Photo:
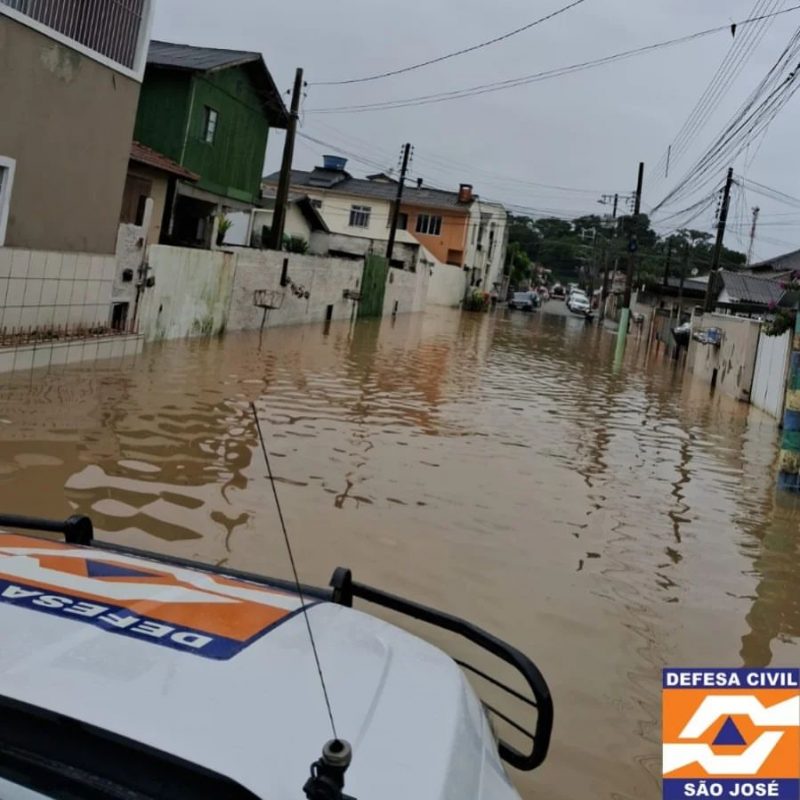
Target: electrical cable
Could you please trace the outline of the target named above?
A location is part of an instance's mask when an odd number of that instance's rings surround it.
[[[716,141],[689,171],[682,181],[675,187],[655,206],[655,210],[693,191],[698,191],[713,178],[720,164],[734,160],[748,143],[758,136],[765,126],[769,124],[791,98],[798,87],[798,70],[796,66],[759,105],[755,105],[763,93],[775,83],[774,75],[788,68],[788,61],[798,57],[800,50],[800,29],[798,29],[775,65]]]
[[[506,40],[554,18],[585,2],[585,0],[575,0],[571,3],[555,11],[516,29],[494,38],[438,57],[397,69],[373,75],[357,78],[333,81],[322,81],[308,84],[312,86],[334,86],[354,84],[374,81],[410,72],[460,56],[470,53]]]
[[[749,27],[732,44],[711,80],[667,150],[651,172],[656,178],[657,182],[666,178],[662,173],[667,165],[667,160],[671,166],[678,160],[692,139],[704,126],[740,73],[755,48],[760,42],[774,18],[768,18],[755,25]],[[771,5],[767,4],[768,0],[757,0],[749,16],[754,17],[762,13],[775,11],[784,0],[774,0]]]
[[[564,67],[548,70],[502,81],[497,81],[466,88],[408,98],[356,105],[310,109],[306,110],[308,114],[358,113],[376,110],[385,110],[425,105],[476,96],[558,77],[612,63],[646,53],[706,37],[730,29],[728,24],[626,51]],[[758,22],[765,19],[800,10],[800,4],[770,14],[744,20],[734,24],[741,26]]]

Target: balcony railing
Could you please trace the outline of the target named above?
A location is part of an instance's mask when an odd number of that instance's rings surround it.
[[[0,0],[0,6],[6,6],[126,68],[133,70],[136,66],[137,52],[146,10],[147,0]]]

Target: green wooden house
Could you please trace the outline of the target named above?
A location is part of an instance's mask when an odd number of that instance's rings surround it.
[[[209,244],[214,214],[247,209],[259,203],[260,185],[270,128],[286,128],[288,117],[286,107],[261,55],[257,53],[196,47],[153,40],[150,46],[137,115],[134,138],[168,157],[200,177],[196,183],[174,181],[166,204],[162,241],[179,244],[201,246]]]

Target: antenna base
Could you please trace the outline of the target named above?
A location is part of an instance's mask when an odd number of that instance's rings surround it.
[[[352,759],[352,749],[349,743],[343,740],[335,739],[326,743],[322,752],[322,757],[311,765],[311,776],[303,787],[307,800],[357,800],[352,797],[343,793],[344,787],[344,777]]]

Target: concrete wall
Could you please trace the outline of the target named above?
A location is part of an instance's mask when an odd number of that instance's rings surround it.
[[[118,336],[103,336],[95,338],[77,338],[73,340],[50,341],[0,349],[0,374],[25,371],[35,369],[135,356],[141,353],[143,348],[143,337],[135,335],[120,335]]]
[[[82,253],[69,253],[34,251],[24,249],[0,248],[0,328],[48,328],[52,327],[106,325],[109,321],[111,298],[116,266],[115,257]]]
[[[687,364],[697,378],[711,385],[715,369],[717,374],[716,385],[718,389],[735,398],[746,402],[750,401],[761,322],[744,318],[715,314],[695,315],[692,329],[696,331],[718,327],[721,331],[721,343],[719,347],[692,340]]]
[[[269,311],[265,324],[272,326],[311,323],[325,321],[329,306],[333,306],[331,319],[350,319],[354,313],[354,301],[343,299],[344,290],[358,291],[363,271],[363,261],[329,258],[250,249],[246,250],[235,250],[236,270],[228,327],[232,330],[260,329],[264,317],[263,309],[254,306],[254,292],[260,290],[275,291],[280,297],[281,307]],[[288,258],[288,274],[290,281],[310,294],[308,299],[296,297],[290,287],[280,287],[280,280],[284,258]]]
[[[323,231],[316,231],[310,235],[309,252],[316,255],[343,254],[362,256],[372,253],[385,254],[388,241],[376,240],[351,234],[327,233]],[[421,248],[415,239],[404,231],[398,231],[393,254],[392,261],[402,263],[404,269],[415,270],[419,261]]]
[[[431,272],[427,269],[422,269],[416,272],[410,272],[395,268],[390,268],[387,281],[384,299],[383,316],[394,314],[396,303],[397,313],[411,313],[423,311],[426,305]]]
[[[428,289],[427,304],[452,307],[458,307],[463,300],[469,275],[461,268],[439,263],[434,266]]]
[[[0,14],[0,155],[16,160],[16,174],[12,193],[5,246],[80,254],[114,254],[140,84]]]
[[[149,234],[154,225],[155,200],[151,197],[146,202],[142,226],[123,223],[119,225],[116,250],[116,271],[112,291],[112,302],[126,302],[130,304],[129,319],[132,319],[133,307],[136,297],[136,286],[140,279],[139,271],[145,259],[148,245],[152,238]],[[127,282],[122,279],[126,270],[131,270],[133,274],[133,280]]]
[[[751,400],[752,404],[765,411],[776,419],[781,419],[783,414],[786,387],[789,370],[792,346],[792,331],[787,331],[782,336],[772,337],[761,333],[758,345]]]
[[[155,286],[142,292],[138,317],[139,331],[149,341],[205,335],[217,335],[226,329],[236,266],[236,259],[231,253],[160,246],[150,247],[148,255],[149,274],[155,278]]]
[[[287,207],[286,218],[284,226],[284,234],[288,236],[297,236],[309,242],[312,234],[308,221],[295,203],[290,202]],[[253,209],[252,233],[258,237],[259,243],[263,226],[271,227],[274,209]]]
[[[136,295],[136,285],[139,278],[138,272],[145,255],[145,227],[122,223],[119,227],[116,253],[117,267],[112,290],[112,302],[127,302],[133,305]],[[123,282],[123,273],[128,269],[133,272],[133,280],[129,282]]]

